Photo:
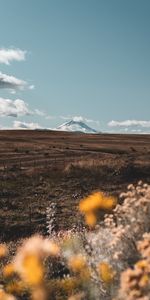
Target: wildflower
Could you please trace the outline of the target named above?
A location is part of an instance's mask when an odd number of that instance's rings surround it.
[[[90,212],[86,214],[85,217],[86,224],[92,227],[96,224],[97,219],[94,213]]]
[[[15,273],[15,269],[13,264],[11,263],[7,265],[3,268],[3,273],[4,277],[10,277],[11,276]]]
[[[75,255],[77,256],[72,256],[69,260],[68,264],[70,268],[71,268],[73,272],[80,272],[86,265],[85,259],[84,257],[80,255]]]
[[[32,286],[40,284],[42,280],[44,273],[43,265],[42,264],[42,260],[48,256],[53,255],[58,255],[60,250],[58,246],[53,242],[40,236],[33,236],[33,237],[25,241],[18,251],[16,256],[14,260],[14,265],[15,269],[20,276],[21,276],[22,280]]]
[[[109,197],[105,196],[102,192],[95,192],[86,198],[82,200],[81,201],[79,205],[79,209],[82,213],[86,213],[97,210],[97,209],[101,209],[108,210],[114,208],[117,203],[116,198],[114,197]]]
[[[27,282],[30,285],[34,286],[37,285],[41,284],[41,283],[43,279],[43,267],[39,259],[36,255],[29,254],[25,256],[23,262],[22,277],[26,283]]]
[[[108,196],[110,197],[105,196],[102,192],[95,192],[86,198],[80,201],[79,208],[80,212],[84,214],[85,216],[85,220],[88,225],[92,227],[93,226],[95,225],[97,220],[96,216],[96,212],[99,210],[110,210],[115,207],[117,203],[116,198],[112,197]]]
[[[8,253],[8,250],[6,245],[4,244],[0,244],[0,258],[1,258],[5,257]]]
[[[110,210],[114,208],[116,206],[117,202],[116,198],[111,196],[112,197],[104,197],[102,203],[101,204],[101,208],[105,210]]]
[[[114,278],[115,273],[112,269],[112,268],[108,263],[104,262],[103,262],[99,264],[98,268],[100,276],[100,277],[104,282],[108,284],[112,282]]]
[[[86,213],[100,208],[101,206],[102,201],[103,197],[103,193],[99,192],[96,192],[94,193],[81,201],[79,205],[79,209],[82,213]]]
[[[150,274],[150,262],[149,258],[150,240],[150,234],[145,233],[143,237],[144,237],[144,240],[137,243],[138,247],[138,249],[141,253],[144,258],[135,264],[133,269],[128,269],[122,273],[121,278],[121,286],[119,292],[119,298],[116,299],[122,299],[122,295],[124,300],[125,298],[133,300],[140,299],[149,299],[149,294]]]

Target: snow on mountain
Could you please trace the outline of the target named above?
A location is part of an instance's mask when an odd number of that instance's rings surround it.
[[[70,120],[69,122],[66,122],[59,126],[56,130],[62,131],[75,132],[90,133],[96,133],[98,132],[94,129],[90,127],[81,121]]]

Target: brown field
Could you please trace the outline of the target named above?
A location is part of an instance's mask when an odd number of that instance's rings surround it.
[[[46,234],[46,207],[53,201],[56,205],[56,219],[55,230],[65,230],[75,225],[78,227],[82,225],[82,218],[78,215],[77,206],[80,199],[95,190],[102,190],[108,193],[116,195],[125,190],[128,183],[135,182],[141,179],[145,182],[150,183],[150,135],[131,135],[99,134],[91,135],[76,133],[69,133],[50,131],[17,131],[0,131],[0,218],[1,240],[6,241],[28,236],[35,232]]]

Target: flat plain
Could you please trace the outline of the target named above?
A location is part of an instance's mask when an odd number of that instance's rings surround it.
[[[72,133],[42,130],[33,131],[25,130],[16,130],[6,131],[0,131],[0,218],[1,240],[6,241],[13,240],[28,236],[36,232],[46,235],[46,210],[53,202],[55,205],[55,220],[54,229],[57,231],[70,229],[74,226],[77,228],[81,226],[83,221],[78,212],[78,204],[81,199],[96,190],[101,190],[109,194],[117,196],[124,191],[129,183],[136,183],[140,180],[150,184],[150,135],[92,134]]]

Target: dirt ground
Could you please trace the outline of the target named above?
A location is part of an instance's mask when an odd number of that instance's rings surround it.
[[[150,135],[138,135],[92,134],[70,133],[41,130],[34,131],[20,130],[12,130],[10,131],[0,131],[0,220],[1,240],[4,241],[14,240],[19,238],[28,236],[36,232],[46,234],[46,209],[52,202],[55,203],[55,222],[54,226],[56,231],[69,229],[74,226],[79,227],[82,225],[82,217],[79,215],[77,207],[81,198],[96,190],[101,190],[107,193],[118,196],[120,192],[125,190],[127,185],[132,182],[135,183],[140,179],[150,184]]]

